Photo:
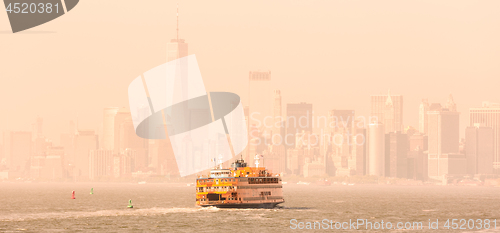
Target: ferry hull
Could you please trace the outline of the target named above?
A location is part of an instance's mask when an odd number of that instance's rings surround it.
[[[203,205],[199,205],[202,207],[208,207],[227,208],[234,208],[251,209],[255,208],[262,209],[272,209],[276,207],[276,206],[281,203],[244,203],[240,204],[221,204]]]

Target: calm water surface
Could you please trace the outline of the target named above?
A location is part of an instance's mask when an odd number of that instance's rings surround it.
[[[339,222],[360,219],[366,219],[373,222],[423,222],[424,229],[412,230],[383,230],[387,232],[456,232],[460,230],[443,229],[444,222],[448,219],[497,219],[498,223],[497,229],[481,230],[461,230],[461,232],[500,232],[500,188],[443,186],[383,186],[369,185],[339,186],[284,185],[285,202],[280,209],[224,209],[195,207],[195,188],[180,184],[117,184],[95,183],[91,184],[57,183],[4,183],[0,184],[0,232],[166,232],[343,232],[347,230],[325,229],[307,230],[291,229],[291,220],[296,218],[297,222],[312,222],[326,219]],[[429,218],[432,222],[439,218],[439,230],[428,229]],[[130,198],[134,204],[133,210],[126,208]],[[76,199],[71,199],[71,193],[75,189]],[[361,228],[355,232],[365,232],[366,228]],[[90,188],[94,188],[94,194],[90,196]]]

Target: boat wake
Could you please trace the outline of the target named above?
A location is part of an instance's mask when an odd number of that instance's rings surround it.
[[[126,216],[138,216],[159,215],[173,213],[191,213],[201,211],[211,211],[206,208],[163,208],[153,207],[155,208],[139,209],[141,208],[129,209],[101,210],[95,211],[84,211],[80,212],[76,211],[70,212],[58,212],[38,213],[16,214],[5,215],[3,216],[0,215],[0,222],[5,221],[25,221],[29,220],[50,219],[65,219],[78,218],[101,217]]]

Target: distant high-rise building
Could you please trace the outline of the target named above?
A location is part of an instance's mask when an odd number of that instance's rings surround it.
[[[414,134],[409,137],[409,150],[411,151],[418,150],[427,151],[428,147],[428,137],[425,135],[421,133],[416,133],[418,134]]]
[[[407,161],[408,163],[408,179],[423,180],[421,181],[427,180],[428,176],[428,158],[427,154],[425,154],[423,150],[419,149],[417,150],[413,150],[409,152]]]
[[[102,148],[109,150],[113,150],[114,148],[114,141],[115,143],[114,136],[114,128],[115,124],[114,123],[115,117],[120,108],[117,107],[106,107],[108,108],[104,108],[103,115],[103,133],[102,144]]]
[[[480,124],[484,126],[493,128],[494,133],[493,137],[494,143],[493,141],[494,151],[494,167],[498,172],[500,168],[500,104],[487,102],[483,102],[482,107],[478,108],[470,108],[470,126],[474,126],[476,124]]]
[[[177,7],[177,21],[176,34],[176,38],[171,40],[170,43],[167,43],[167,62],[175,60],[179,58],[184,57],[188,55],[188,44],[184,42],[186,41],[183,39],[179,39],[179,12]]]
[[[45,158],[45,163],[42,169],[41,178],[48,180],[59,180],[63,178],[63,164],[62,164],[64,156],[64,148],[59,146],[52,146],[47,149],[47,150]]]
[[[402,178],[407,178],[407,161],[409,149],[409,142],[407,134],[404,134],[400,132],[394,132],[386,134],[385,142],[385,176],[389,177]]]
[[[121,134],[121,129],[122,131],[121,125],[126,121],[131,118],[131,114],[127,108],[122,107],[116,114],[114,118],[114,124],[113,128],[114,134],[113,132],[114,141],[113,146],[114,144],[114,153],[117,154],[124,150],[127,147],[121,147],[125,145],[120,144]]]
[[[327,130],[331,133],[337,132],[340,128],[344,128],[349,130],[352,128],[355,116],[355,111],[353,110],[331,110],[329,111],[328,112],[328,121],[327,125],[329,129]]]
[[[385,133],[384,125],[377,122],[369,123],[368,130],[368,136],[367,140],[368,146],[367,170],[367,174],[371,175],[380,176],[385,176]]]
[[[287,113],[286,120],[286,134],[285,139],[287,146],[295,147],[295,135],[298,133],[302,133],[302,131],[312,133],[313,126],[312,123],[312,113],[313,109],[312,104],[301,102],[303,103],[291,103],[287,104],[287,108],[286,113]]]
[[[493,172],[494,137],[494,131],[492,127],[488,127],[480,126],[480,124],[476,124],[475,126],[467,127],[466,129],[465,148],[465,152],[467,160],[467,174],[492,174]]]
[[[366,175],[366,162],[367,158],[366,157],[367,151],[366,146],[367,148],[366,137],[366,130],[365,128],[361,128],[353,127],[352,140],[351,142],[352,144],[351,159],[349,160],[353,165],[349,165],[349,167],[354,169],[355,171],[356,169],[356,175],[363,176],[361,175]]]
[[[286,172],[285,168],[286,164],[285,158],[286,154],[285,147],[282,143],[277,145],[269,145],[269,149],[264,152],[266,152],[261,160],[263,165],[264,166],[269,169],[274,173],[278,174],[279,173],[284,173]]]
[[[60,141],[61,146],[63,147],[64,153],[63,164],[67,165],[72,164],[74,165],[75,161],[74,154],[74,139],[75,135],[74,132],[72,133],[67,133],[61,134]]]
[[[135,162],[134,160],[136,151],[128,148],[126,149],[120,153],[120,177],[131,177],[133,171],[135,170],[134,166]]]
[[[380,123],[384,124],[385,132],[386,133],[398,131],[403,132],[403,95],[391,95],[389,91],[387,95],[371,95],[371,116],[376,116]]]
[[[103,149],[99,149],[95,150],[90,150],[89,155],[89,179],[94,180],[105,177],[112,177],[113,173],[113,150]]]
[[[77,134],[74,139],[75,146],[74,147],[75,153],[74,151],[75,161],[75,168],[73,176],[77,177],[81,180],[85,180],[89,178],[89,155],[91,150],[96,150],[98,147],[98,137],[93,130],[79,130]]]
[[[144,140],[145,149],[121,148],[117,149],[115,144],[115,153],[120,153],[123,155],[115,158],[113,160],[121,165],[115,168],[115,176],[121,176],[130,172],[126,169],[139,169],[150,165],[155,168],[157,173],[161,175],[166,175],[179,176],[179,169],[177,166],[170,139],[167,137],[166,139],[152,140]],[[176,38],[167,43],[167,62],[188,56],[188,43],[186,43],[184,39],[179,39],[179,10],[177,6],[177,13]],[[187,60],[177,62],[177,68],[175,75],[186,78],[188,75],[188,67]],[[164,133],[168,136],[167,127],[170,123],[167,115],[165,120],[166,124],[162,127],[158,127],[154,129],[149,129],[160,135]],[[139,115],[147,114],[150,109],[144,108],[140,109],[131,109],[131,111],[139,111]],[[136,143],[134,144],[141,144],[140,139],[133,139],[131,135],[127,133],[120,133],[120,135],[130,135],[127,137]],[[115,127],[117,124],[121,125],[128,119],[119,117],[121,118],[119,123],[115,123]],[[187,92],[181,92],[182,98],[187,99]],[[189,112],[188,108],[183,107],[182,111],[187,115]],[[134,162],[133,166],[126,165],[132,161]],[[185,124],[190,120],[186,118]],[[121,113],[118,112],[117,117]],[[117,140],[115,136],[115,143]]]
[[[42,154],[38,154],[31,157],[30,168],[30,174],[31,178],[45,180],[58,180],[62,179],[63,175],[63,163],[64,151],[63,147],[49,147],[46,152],[47,153]]]
[[[179,169],[175,159],[171,145],[170,141],[168,138],[165,140],[149,140],[149,163],[152,167],[156,169],[156,173],[160,175],[168,175],[171,177],[175,176],[179,176]]]
[[[14,132],[5,132],[3,136],[4,144],[4,155],[6,158],[7,165],[10,169],[12,171],[20,172],[20,174],[25,175],[29,171],[30,161],[30,157],[32,154],[32,132],[12,131]]]
[[[33,132],[34,132],[32,136],[33,136],[33,139],[43,137],[43,118],[41,117],[37,117],[36,121],[37,122],[33,124]]]
[[[428,111],[429,122],[428,143],[428,148],[429,154],[433,154],[438,155],[438,154],[457,153],[459,152],[459,112],[441,111]]]
[[[293,174],[298,175],[302,174],[302,171],[304,163],[304,150],[300,149],[292,148],[294,149],[288,149],[286,154],[287,158],[287,165],[286,163],[287,174]]]
[[[272,126],[271,137],[272,143],[265,152],[269,152],[263,156],[263,160],[264,166],[268,167],[272,172],[277,173],[286,173],[286,152],[284,138],[284,120],[282,114],[282,99],[280,90],[274,90],[274,100]]]
[[[436,177],[448,174],[465,174],[465,156],[459,153],[459,113],[455,111],[450,111],[447,109],[443,109],[440,111],[428,111],[428,172],[430,177]]]
[[[282,131],[284,121],[283,120],[282,115],[281,94],[280,90],[275,90],[274,93],[274,99],[273,116],[272,125],[273,123],[272,130],[272,140],[273,144],[280,144],[284,145],[284,135],[281,134],[283,130]]]
[[[249,71],[249,108],[250,124],[254,124],[259,130],[261,132],[269,137],[273,128],[268,126],[274,121],[269,121],[266,123],[268,127],[265,127],[264,122],[265,117],[273,117],[273,112],[272,110],[274,102],[269,101],[274,99],[273,91],[270,85],[271,75],[271,71]]]
[[[450,94],[447,101],[446,107],[449,111],[453,112],[457,112],[457,108],[456,103],[455,103],[452,95]]]
[[[120,152],[127,148],[134,150],[137,157],[133,159],[135,163],[134,166],[135,169],[143,169],[148,167],[148,142],[145,138],[140,138],[135,132],[133,124],[131,117],[126,117],[120,125],[120,135],[115,136],[120,138],[120,148],[121,148]]]
[[[52,146],[52,142],[48,139],[44,137],[40,136],[42,137],[36,137],[34,140],[34,145],[32,153],[32,155],[45,155],[48,148]]]
[[[428,123],[427,112],[429,109],[429,103],[427,99],[423,99],[420,105],[419,110],[419,132],[425,134],[427,134],[427,127]]]
[[[408,178],[411,179],[422,180],[426,180],[428,176],[428,156],[424,152],[428,150],[428,136],[421,133],[417,133],[409,136],[409,143],[408,166]]]

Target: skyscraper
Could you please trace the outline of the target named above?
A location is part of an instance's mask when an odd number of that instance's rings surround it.
[[[4,147],[7,164],[11,171],[16,171],[21,173],[19,174],[23,174],[29,170],[29,161],[32,154],[32,132],[13,131],[15,132],[7,132],[3,134],[4,142]]]
[[[43,137],[43,118],[41,117],[37,117],[36,121],[37,122],[33,124],[33,132],[34,132],[32,136],[34,137],[32,138],[39,138]]]
[[[384,131],[385,133],[384,125],[377,122],[369,123],[368,131],[368,135],[367,142],[368,143],[367,174],[371,175],[380,176],[385,176],[385,136]]]
[[[467,174],[493,174],[493,169],[494,139],[494,131],[492,127],[484,127],[479,124],[475,124],[475,126],[471,126],[466,128],[466,133],[465,150],[467,161]]]
[[[273,106],[273,102],[269,101],[273,99],[273,91],[268,83],[271,79],[271,71],[249,71],[249,107],[250,125],[255,125],[262,134],[269,136],[273,128],[271,127],[265,127],[264,122],[265,117],[271,118],[274,114],[272,110]],[[272,120],[265,123],[269,126],[273,122]]]
[[[74,139],[75,147],[74,145],[75,153],[74,151],[75,161],[75,174],[72,175],[81,179],[85,180],[89,178],[89,155],[91,150],[96,150],[98,147],[98,137],[93,130],[79,130],[77,134]]]
[[[353,127],[352,138],[353,138],[351,142],[353,145],[352,144],[351,159],[348,161],[354,165],[349,165],[349,167],[355,169],[356,171],[356,175],[366,175],[366,165],[367,155],[366,157],[367,152],[366,133],[366,128]]]
[[[281,98],[281,94],[280,90],[274,90],[274,99],[273,114],[273,118],[272,122],[273,126],[272,127],[272,140],[273,144],[284,144],[283,141],[283,135],[281,134],[283,125],[282,113]]]
[[[422,99],[422,101],[419,108],[419,132],[425,134],[427,134],[427,127],[428,123],[427,112],[429,109],[429,104],[428,99]]]
[[[42,167],[41,178],[42,178],[50,180],[58,180],[63,178],[63,170],[62,163],[64,155],[64,148],[62,147],[49,147],[47,150],[47,155],[46,153],[43,169]]]
[[[303,131],[312,133],[312,104],[301,102],[303,103],[291,103],[287,104],[286,129],[285,143],[289,146],[295,146],[295,135]]]
[[[463,154],[459,154],[459,113],[455,111],[450,111],[446,108],[439,111],[428,111],[428,173],[429,177],[439,177],[446,174],[465,174],[465,157]]]
[[[119,153],[125,149],[124,145],[120,144],[121,130],[122,130],[121,125],[131,117],[131,115],[128,109],[123,107],[115,114],[115,115],[113,123],[113,131],[114,131],[113,135],[114,143],[113,142],[114,147],[113,149],[115,154]]]
[[[458,111],[457,110],[457,107],[455,102],[454,101],[453,96],[450,94],[447,101],[446,107],[449,111],[454,112]]]
[[[263,160],[263,165],[275,173],[282,173],[286,172],[286,152],[284,140],[284,120],[282,116],[281,91],[279,90],[274,90],[274,99],[272,127],[271,137],[272,143],[267,150],[269,153],[265,154]]]
[[[385,135],[386,136],[385,141],[385,173],[387,177],[407,178],[407,164],[409,148],[409,142],[408,135],[400,132],[393,132]]]
[[[493,141],[494,151],[494,169],[500,169],[500,104],[497,103],[483,102],[482,107],[478,108],[470,108],[470,126],[474,126],[476,124],[480,124],[484,126],[493,128],[493,133],[494,133],[493,137],[494,143]]]
[[[112,176],[113,168],[113,150],[103,149],[98,149],[96,150],[90,150],[89,155],[89,177],[92,181],[93,180],[104,177],[110,177]]]
[[[177,15],[176,13],[177,18],[176,37],[175,39],[171,39],[170,43],[167,43],[167,62],[172,61],[179,58],[184,57],[188,55],[188,44],[184,42],[186,41],[183,39],[179,39],[179,11],[177,6]]]
[[[411,179],[422,180],[426,180],[428,176],[428,156],[423,151],[427,151],[428,137],[421,133],[410,135],[409,140],[409,152],[407,161],[408,163],[408,178]]]
[[[459,113],[444,110],[440,111],[428,111],[429,122],[428,143],[428,148],[429,154],[434,154],[459,153]]]
[[[102,148],[109,150],[113,150],[114,148],[114,120],[117,113],[119,109],[118,107],[106,107],[108,108],[104,108],[103,115],[103,133],[102,144]]]
[[[126,153],[122,149],[120,153],[125,153],[126,157],[121,156],[119,160],[121,165],[115,172],[115,177],[118,173],[122,175],[128,172],[124,169],[128,167],[137,167],[135,166],[128,166],[122,165],[129,163],[126,161],[131,161],[130,157],[138,157],[138,168],[144,163],[147,167],[151,163],[153,167],[157,169],[157,173],[164,175],[166,174],[178,176],[179,172],[171,143],[168,134],[166,125],[159,127],[149,130],[160,131],[164,131],[167,136],[166,139],[144,141],[147,148],[147,154],[143,154],[142,152],[137,153],[137,150],[126,149]],[[184,39],[179,39],[179,10],[177,5],[177,11],[176,18],[177,16],[176,29],[176,38],[167,43],[167,62],[173,61],[180,58],[188,56],[188,43],[186,43]],[[177,67],[175,75],[184,80],[188,77],[188,67],[187,60],[177,62]],[[182,98],[187,100],[187,91],[181,91]],[[184,114],[188,115],[188,108],[183,107]],[[149,109],[141,109],[140,112],[147,112]],[[168,116],[166,116],[165,123],[169,124]],[[182,65],[181,62],[187,62]],[[151,156],[151,161],[148,160]],[[131,109],[131,111],[137,111],[132,109]]]
[[[353,110],[330,110],[328,113],[328,128],[331,128],[327,131],[334,132],[332,133],[337,132],[340,128],[344,128],[349,130],[352,128],[355,116],[355,111]]]
[[[385,133],[398,131],[403,132],[403,95],[391,95],[389,90],[388,95],[371,95],[371,116],[376,116],[380,123],[384,124],[385,129]]]
[[[129,148],[136,151],[136,158],[134,158],[135,163],[134,166],[135,169],[143,169],[149,166],[148,159],[148,144],[147,140],[136,135],[131,117],[127,117],[120,125],[120,148],[124,148],[119,151],[122,152],[125,148]]]

